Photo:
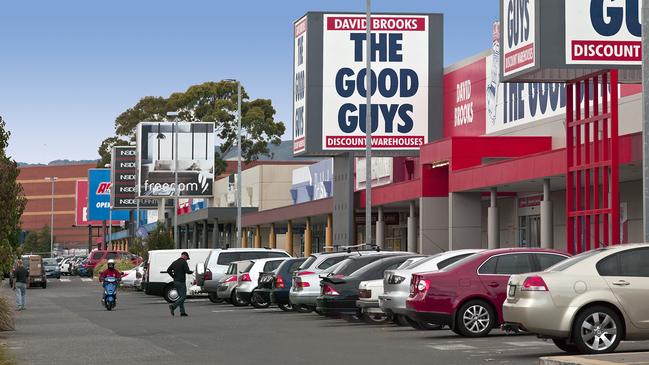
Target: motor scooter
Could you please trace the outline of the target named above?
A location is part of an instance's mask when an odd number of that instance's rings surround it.
[[[110,311],[116,306],[116,296],[118,284],[119,281],[116,277],[109,276],[105,278],[104,277],[103,282],[104,294],[102,302],[107,310]]]

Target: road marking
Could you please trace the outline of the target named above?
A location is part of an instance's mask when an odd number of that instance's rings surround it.
[[[504,342],[504,344],[521,347],[533,347],[541,345],[554,346],[554,345],[544,341],[521,341],[519,342]]]
[[[90,278],[89,278],[81,278],[81,281],[86,282],[90,282],[94,280]]]
[[[214,310],[210,312],[215,313],[221,313],[232,312],[239,311],[235,309],[230,309],[232,310]]]
[[[71,280],[66,278],[62,278],[58,280],[60,280],[60,282],[70,282]]]
[[[465,350],[469,350],[476,349],[476,347],[462,344],[451,344],[447,345],[428,345],[428,347],[438,350],[443,351]]]

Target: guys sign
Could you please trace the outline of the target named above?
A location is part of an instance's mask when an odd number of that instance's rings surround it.
[[[369,91],[372,97],[371,113],[372,147],[378,149],[417,149],[428,141],[428,51],[428,16],[390,15],[376,15],[371,18],[372,35],[369,43],[371,48],[371,86]],[[364,15],[338,14],[324,16],[323,109],[322,144],[324,150],[342,150],[365,149],[366,99],[366,48],[368,44],[366,37],[366,19]]]

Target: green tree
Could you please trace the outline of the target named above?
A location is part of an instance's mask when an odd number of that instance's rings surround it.
[[[7,155],[7,149],[11,133],[6,128],[6,124],[0,116],[0,269],[6,272],[11,266],[14,255],[18,247],[18,239],[20,232],[20,220],[26,205],[26,200],[23,190],[22,185],[17,181],[20,171],[16,162],[11,157]]]
[[[50,243],[50,227],[46,225],[38,231],[31,231],[26,235],[22,250],[25,253],[36,253],[40,254],[42,253],[49,252],[51,244]]]
[[[172,121],[166,117],[168,112],[178,112],[180,120],[191,122],[214,122],[217,137],[222,143],[220,149],[215,155],[215,173],[221,173],[225,167],[222,157],[232,149],[237,139],[237,122],[236,117],[238,92],[236,82],[222,81],[218,82],[207,82],[189,87],[185,92],[174,93],[167,98],[148,96],[143,98],[134,106],[128,109],[116,118],[115,123],[116,135],[103,141],[99,149],[101,159],[98,165],[102,166],[110,162],[110,146],[134,140],[137,124],[144,121]],[[276,112],[270,99],[258,99],[250,100],[242,86],[242,155],[247,163],[269,153],[269,144],[279,144],[285,131],[284,122],[274,120]]]
[[[159,222],[154,230],[150,232],[146,240],[146,251],[168,249],[173,249],[175,245],[170,233],[163,223]]]

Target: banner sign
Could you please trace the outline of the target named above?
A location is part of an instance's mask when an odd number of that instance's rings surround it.
[[[306,16],[298,20],[294,25],[294,52],[293,67],[294,73],[293,84],[294,88],[293,113],[293,153],[300,153],[305,151],[306,141],[306,94],[307,90],[306,86],[307,44],[307,18]]]
[[[136,184],[137,174],[137,160],[136,156],[137,152],[135,146],[116,146],[112,148],[111,171],[111,178],[112,186],[110,198],[113,209],[134,209],[137,207],[136,192],[137,188]],[[153,209],[157,208],[158,200],[154,199],[140,199],[140,209]]]
[[[371,116],[372,136],[372,148],[380,150],[416,150],[429,140],[429,17],[420,15],[373,15],[371,21],[372,36],[370,41],[372,52],[371,86],[369,91],[372,96]],[[367,90],[366,83],[366,15],[354,14],[324,14],[323,27],[323,53],[322,150],[344,151],[365,149],[366,99]]]
[[[444,124],[445,136],[478,136],[485,133],[486,105],[486,99],[485,94],[487,89],[486,82],[486,58],[481,58],[476,61],[464,66],[449,72],[444,75]]]
[[[87,219],[94,221],[106,221],[111,218],[110,207],[110,192],[111,188],[110,169],[88,169],[88,212]],[[112,212],[112,221],[129,221],[129,211],[120,210]]]
[[[504,45],[503,50],[503,75],[506,76],[526,70],[536,66],[535,34],[536,0],[503,0],[502,13],[502,21]]]
[[[101,226],[103,222],[99,221],[88,221],[88,180],[77,180],[75,183],[75,226]]]
[[[565,44],[566,64],[576,64],[641,65],[642,58],[641,43],[641,21],[640,16],[641,0],[565,0]]]
[[[178,195],[185,198],[190,197],[213,197],[214,173],[214,123],[167,123],[145,122],[138,125],[137,134],[137,142],[138,150],[137,163],[138,179],[137,184],[139,197],[174,197],[176,188],[175,179],[177,170],[178,184]],[[177,135],[178,141],[174,143]]]

